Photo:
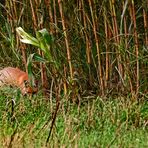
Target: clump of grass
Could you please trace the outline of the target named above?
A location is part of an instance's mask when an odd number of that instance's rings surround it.
[[[64,146],[67,147],[71,146],[84,147],[102,147],[117,146],[134,147],[144,147],[148,146],[148,135],[146,131],[148,130],[148,117],[147,102],[134,102],[128,98],[126,99],[121,97],[117,99],[110,99],[106,100],[99,98],[83,103],[79,106],[60,100],[60,106],[55,123],[53,127],[52,133],[47,146],[56,147]],[[0,110],[1,108],[0,117],[0,146],[18,146],[41,147],[46,145],[46,141],[48,136],[51,125],[52,117],[53,112],[51,112],[51,103],[46,100],[39,95],[31,98],[27,97],[21,97],[16,100],[12,111],[12,104],[7,102],[8,97],[1,94],[0,97]],[[53,97],[52,108],[54,112],[56,104]]]

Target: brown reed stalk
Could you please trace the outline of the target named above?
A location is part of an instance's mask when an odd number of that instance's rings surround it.
[[[33,7],[33,2],[34,1],[30,0],[30,5],[32,14],[33,26],[33,27],[36,32],[37,28],[37,17],[35,11]]]
[[[52,35],[54,32],[53,23],[54,23],[53,19],[52,6],[51,8],[52,4],[51,0],[45,0],[45,4],[48,10],[49,20],[50,20],[49,25],[50,30],[49,30]]]
[[[91,59],[91,40],[89,36],[89,32],[87,31],[88,29],[87,25],[88,25],[86,17],[87,15],[85,12],[84,0],[82,0],[81,3],[82,7],[81,5],[82,9],[82,14],[83,20],[84,30],[83,28],[84,32],[86,47],[86,54],[87,60],[89,71],[89,83],[91,87],[92,85],[92,75],[91,68],[90,67],[92,62]]]
[[[131,19],[133,23],[134,29],[133,27],[134,31],[134,36],[135,48],[136,62],[136,97],[138,97],[139,89],[139,50],[138,35],[137,30],[136,19],[136,15],[135,11],[134,0],[132,0],[131,3],[131,14],[132,12],[131,16],[132,18]]]
[[[120,48],[119,50],[120,46],[120,38],[118,30],[119,30],[118,27],[117,19],[115,7],[115,0],[111,0],[110,2],[111,12],[113,24],[113,30],[115,41],[117,47],[116,50],[117,54],[117,58],[118,68],[119,74],[123,79],[123,67],[121,63],[121,59]]]
[[[126,26],[127,22],[127,19],[124,15],[124,32],[125,44],[126,50],[128,47],[128,35],[127,24]]]
[[[17,10],[16,6],[17,8],[16,4],[17,2],[16,1],[12,1],[13,9],[12,7],[13,11],[12,14],[13,12],[13,17],[15,21],[17,20],[18,21]]]
[[[98,69],[100,80],[100,86],[102,95],[106,94],[104,92],[104,85],[102,71],[101,55],[101,51],[99,45],[99,38],[97,34],[97,27],[95,26],[97,26],[96,22],[95,18],[96,20],[96,14],[93,13],[92,1],[90,0],[89,0],[89,4],[91,15],[93,27],[93,32],[95,37],[95,41],[97,50],[98,64]]]
[[[126,57],[124,64],[125,64],[125,68],[124,68],[126,73],[128,73],[126,75],[128,78],[130,89],[130,91],[133,97],[134,93],[133,86],[130,73],[131,73],[131,70],[129,65],[130,61],[130,59],[127,53],[126,56],[125,59]],[[127,23],[127,19],[125,15],[123,19],[124,19],[124,31],[125,45],[125,49],[128,50],[128,34]],[[127,52],[126,50],[125,52]],[[124,3],[123,4],[124,6]]]
[[[145,36],[145,44],[147,48],[148,46],[148,14],[144,8],[143,11],[143,18],[144,22]],[[148,2],[147,1],[147,3],[148,3]],[[147,5],[148,7],[148,4]]]
[[[84,4],[84,0],[80,1],[82,2],[82,13],[83,11],[82,15],[83,13],[83,17],[84,31],[86,43],[86,48],[87,62],[89,65],[91,62],[91,45],[89,36],[87,32],[87,24],[86,17],[87,13],[86,15],[85,11],[84,7],[85,8]]]
[[[27,64],[26,51],[26,44],[20,43],[20,47],[22,55],[22,60],[25,66],[26,73],[27,71],[28,73]]]
[[[58,25],[58,22],[57,17],[58,19],[57,14],[56,1],[54,0],[53,3],[53,9],[54,13],[53,11],[54,15],[54,24],[57,28]],[[56,28],[55,30],[56,36],[58,32],[58,31]]]
[[[73,79],[73,73],[71,59],[71,53],[69,43],[67,34],[66,29],[65,20],[63,10],[63,5],[62,0],[58,0],[59,9],[61,17],[62,24],[64,36],[65,37],[65,41],[67,53],[67,57],[69,66],[70,74],[71,79]]]
[[[106,10],[103,10],[106,12],[103,13],[104,17],[104,22],[105,34],[105,38],[106,42],[105,40],[106,44],[105,42],[106,50],[106,62],[105,67],[106,65],[105,70],[105,80],[104,84],[105,88],[107,87],[107,83],[109,79],[109,45],[108,47],[109,39],[109,26],[108,25],[106,15],[107,17]]]
[[[113,22],[113,27],[114,35],[117,45],[119,45],[120,41],[118,30],[117,18],[116,15],[115,4],[115,0],[111,0],[110,3],[112,16]]]

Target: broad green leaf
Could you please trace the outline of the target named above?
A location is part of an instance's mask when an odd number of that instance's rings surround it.
[[[21,27],[17,27],[16,30],[18,34],[21,38],[21,40],[20,38],[21,42],[28,44],[29,44],[39,47],[38,40],[24,31]]]
[[[44,53],[45,57],[47,58],[49,62],[52,62],[53,61],[52,58],[50,51],[50,45],[47,44],[44,36],[46,32],[47,35],[46,29],[42,29],[42,30],[36,32],[36,36],[39,42],[40,48]]]

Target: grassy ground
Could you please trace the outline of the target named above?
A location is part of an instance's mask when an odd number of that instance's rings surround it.
[[[55,124],[53,128],[51,136],[48,143],[47,147],[79,147],[84,148],[91,147],[99,147],[103,148],[110,147],[125,147],[144,148],[148,147],[148,102],[144,100],[145,101],[135,102],[131,101],[130,98],[121,98],[104,99],[98,98],[85,102],[82,101],[80,105],[70,103],[63,98],[60,102],[60,107],[57,116]],[[24,97],[17,95],[7,95],[9,94],[5,91],[0,93],[0,147],[41,147],[45,147],[46,142],[49,132],[51,126],[52,116],[55,109],[55,101],[54,99],[47,101],[39,95],[31,97]]]

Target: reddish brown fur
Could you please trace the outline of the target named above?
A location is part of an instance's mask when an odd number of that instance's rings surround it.
[[[33,88],[28,85],[27,87],[25,84],[25,82],[26,80],[29,85],[28,79],[28,75],[27,73],[23,71],[18,68],[8,67],[7,67],[1,70],[0,71],[0,86],[8,85],[15,86],[19,88],[20,88],[21,91],[23,95],[28,94],[26,93],[31,94],[32,94],[37,92],[37,88]]]

